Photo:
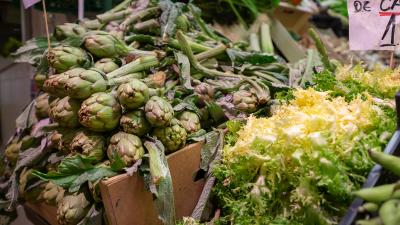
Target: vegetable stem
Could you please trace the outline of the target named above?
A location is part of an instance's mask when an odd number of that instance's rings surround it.
[[[153,56],[143,56],[113,71],[107,74],[107,77],[110,79],[117,77],[118,77],[132,73],[134,73],[149,69],[150,68],[159,64],[159,60],[157,57]]]
[[[255,33],[251,33],[250,36],[249,41],[250,39],[250,47],[252,51],[260,52],[261,51],[260,42],[258,35]]]
[[[223,44],[221,44],[216,47],[206,51],[200,53],[196,55],[195,54],[195,58],[199,61],[217,56],[225,52],[227,48],[227,46]]]
[[[310,36],[314,41],[316,45],[318,51],[321,57],[321,60],[327,70],[333,72],[335,68],[334,67],[329,60],[329,58],[327,52],[327,51],[321,39],[314,29],[310,28],[309,30],[309,34]]]
[[[269,24],[265,23],[262,23],[260,30],[261,30],[260,34],[261,38],[261,45],[262,51],[268,53],[272,54],[274,53],[274,49],[270,33],[270,28]]]

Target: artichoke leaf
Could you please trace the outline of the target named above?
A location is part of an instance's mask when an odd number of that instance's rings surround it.
[[[171,174],[169,170],[165,154],[165,149],[161,142],[153,139],[153,140],[144,142],[144,145],[149,152],[149,156],[150,172],[153,182],[156,186],[156,193],[155,204],[158,214],[159,218],[164,224],[169,225],[175,225],[175,211],[173,191]]]

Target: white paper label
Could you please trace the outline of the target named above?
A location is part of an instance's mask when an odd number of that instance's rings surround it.
[[[400,45],[400,0],[348,0],[349,24],[349,28],[350,50],[394,50]]]

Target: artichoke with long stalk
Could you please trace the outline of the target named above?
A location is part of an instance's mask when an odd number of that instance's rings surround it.
[[[91,62],[90,61],[89,57],[85,51],[83,49],[69,46],[61,45],[50,49],[47,54],[47,59],[50,66],[60,73],[68,70],[75,67],[85,67],[89,66]]]
[[[122,84],[118,87],[117,92],[118,99],[121,105],[126,109],[137,109],[143,106],[149,99],[149,89],[147,85],[141,81],[137,79],[133,79],[129,82],[124,84]]]
[[[187,137],[187,133],[185,129],[178,123],[179,122],[174,120],[172,124],[169,126],[163,127],[159,127],[154,129],[153,134],[156,137],[162,142],[166,149],[167,153],[171,153],[185,146]]]
[[[102,161],[105,155],[106,147],[106,139],[103,135],[88,131],[79,131],[72,140],[71,145],[71,150],[74,152],[81,153],[81,154],[93,159],[94,161],[92,162],[97,163]]]
[[[83,102],[79,111],[79,120],[82,125],[93,131],[102,132],[109,131],[114,129],[118,126],[121,115],[121,106],[117,101],[110,93],[106,93],[100,92],[101,93],[96,93],[91,96]]]
[[[80,108],[80,102],[76,100],[72,99],[68,96],[54,101],[50,104],[50,110],[49,115],[52,120],[57,123],[62,127],[74,128],[79,126],[78,111]]]
[[[142,158],[144,154],[144,149],[140,138],[134,135],[123,132],[119,132],[110,138],[110,143],[108,147],[107,154],[111,162],[113,162],[117,154],[124,162],[126,166],[130,166],[134,164],[138,160]]]
[[[139,110],[131,112],[126,113],[121,117],[120,122],[120,126],[124,132],[134,134],[139,136],[143,136],[148,133],[151,129],[151,125],[150,124],[146,119],[146,118],[145,114],[143,110],[139,109]]]
[[[89,210],[91,205],[89,201],[86,198],[84,193],[77,193],[69,195],[65,195],[58,204],[57,215],[57,219],[60,225],[73,225],[77,224],[85,217]]]
[[[174,111],[170,103],[169,103],[164,99],[160,97],[156,96],[152,96],[146,104],[144,108],[146,118],[150,123],[152,125],[158,127],[169,125],[174,115]]]

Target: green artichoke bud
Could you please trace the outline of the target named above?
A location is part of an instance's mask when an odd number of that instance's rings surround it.
[[[144,149],[141,142],[140,138],[134,135],[123,132],[119,132],[111,137],[107,152],[108,157],[112,163],[115,159],[115,153],[125,162],[126,166],[132,166],[135,162],[143,157],[144,153]]]
[[[199,116],[195,113],[189,111],[185,111],[179,116],[179,120],[182,127],[190,134],[190,133],[194,133],[200,130],[201,129],[201,125]]]
[[[99,70],[107,74],[119,68],[118,64],[112,59],[110,58],[105,58],[101,59],[95,63],[94,67]]]
[[[162,142],[166,149],[167,153],[171,153],[185,146],[187,137],[187,133],[185,129],[174,119],[173,123],[169,126],[165,127],[161,127],[154,129],[153,134],[156,137]]]
[[[91,32],[87,34],[84,38],[84,44],[87,50],[91,53],[97,57],[102,58],[113,58],[117,57],[121,55],[126,55],[129,51],[126,45],[123,41],[108,33],[104,32],[96,31],[98,32]]]
[[[238,110],[249,113],[255,112],[257,109],[258,103],[258,99],[256,95],[253,92],[245,90],[240,90],[234,93],[233,94],[233,102],[232,102],[236,107]]]
[[[109,87],[107,82],[104,77],[104,75],[100,72],[92,69],[90,70],[84,70],[76,71],[65,83],[65,92],[72,98],[81,99],[85,99],[89,97],[94,93],[106,91]]]
[[[142,136],[150,132],[151,128],[151,127],[150,123],[146,120],[145,114],[143,110],[136,110],[138,111],[129,112],[123,115],[120,120],[120,125],[123,131],[140,136]]]
[[[49,104],[49,96],[47,93],[43,93],[45,94],[42,94],[37,97],[36,96],[34,107],[35,105],[35,114],[38,119],[41,119],[49,117],[49,109],[50,111]]]
[[[21,143],[19,142],[12,142],[6,147],[5,152],[5,156],[9,162],[13,165],[15,165],[19,157],[20,147],[21,149]]]
[[[72,141],[75,136],[77,131],[76,130],[64,129],[57,129],[53,131],[50,136],[51,146],[60,151],[64,153],[64,154],[68,154],[72,152],[71,145]]]
[[[79,120],[81,124],[89,129],[89,130],[101,132],[113,130],[118,126],[121,115],[121,107],[114,97],[110,93],[96,93],[94,94],[83,102],[79,111]]]
[[[210,85],[206,83],[200,83],[199,85],[195,86],[194,90],[198,95],[202,104],[206,104],[204,103],[206,102],[214,101],[213,100],[215,93],[215,89]]]
[[[57,205],[63,197],[65,192],[65,190],[61,187],[57,185],[50,181],[45,185],[43,192],[42,193],[42,198],[47,204],[52,205]]]
[[[169,125],[174,115],[174,112],[172,106],[167,101],[162,98],[157,96],[152,96],[146,104],[144,109],[146,117],[147,120],[154,126],[159,127]]]
[[[89,58],[85,51],[84,50],[79,48],[62,45],[53,48],[49,50],[47,57],[49,65],[53,68],[59,73],[64,72],[72,68],[77,67],[83,67],[87,66],[90,62]]]
[[[162,71],[159,71],[155,73],[148,76],[147,78],[143,79],[143,81],[148,87],[153,88],[160,88],[164,87],[164,86],[166,79],[166,73]]]
[[[128,83],[122,84],[118,87],[117,92],[118,99],[120,103],[124,108],[129,109],[137,109],[143,106],[149,99],[149,89],[146,84],[137,79],[133,79]]]
[[[50,111],[49,115],[52,120],[57,123],[62,127],[74,128],[79,126],[78,111],[80,108],[80,102],[76,100],[72,99],[68,96],[61,99],[54,101],[50,104]]]
[[[57,215],[57,219],[60,225],[75,225],[77,224],[85,217],[89,210],[91,206],[90,202],[85,197],[84,193],[74,193],[76,194],[69,195],[65,195],[58,204]]]
[[[42,89],[45,81],[48,77],[46,74],[38,73],[36,73],[33,78],[36,86],[38,89]]]
[[[27,201],[30,202],[35,203],[39,202],[43,199],[42,198],[41,194],[44,188],[45,184],[45,183],[39,185],[29,190],[26,190],[28,184],[33,184],[35,179],[39,180],[37,177],[32,174],[33,169],[28,169],[26,166],[22,171],[19,177],[19,183],[18,187],[19,195]]]
[[[71,147],[72,151],[78,152],[84,155],[95,159],[95,163],[100,162],[104,158],[106,147],[106,140],[104,136],[88,131],[79,131],[73,139],[71,143]]]
[[[53,96],[63,97],[67,96],[66,87],[67,82],[69,79],[77,76],[86,70],[82,68],[74,68],[63,73],[50,76],[44,83],[43,88],[46,92]]]
[[[86,28],[77,24],[73,23],[67,23],[60,25],[56,26],[54,34],[57,40],[61,40],[65,39],[69,37],[81,37],[87,32]]]

